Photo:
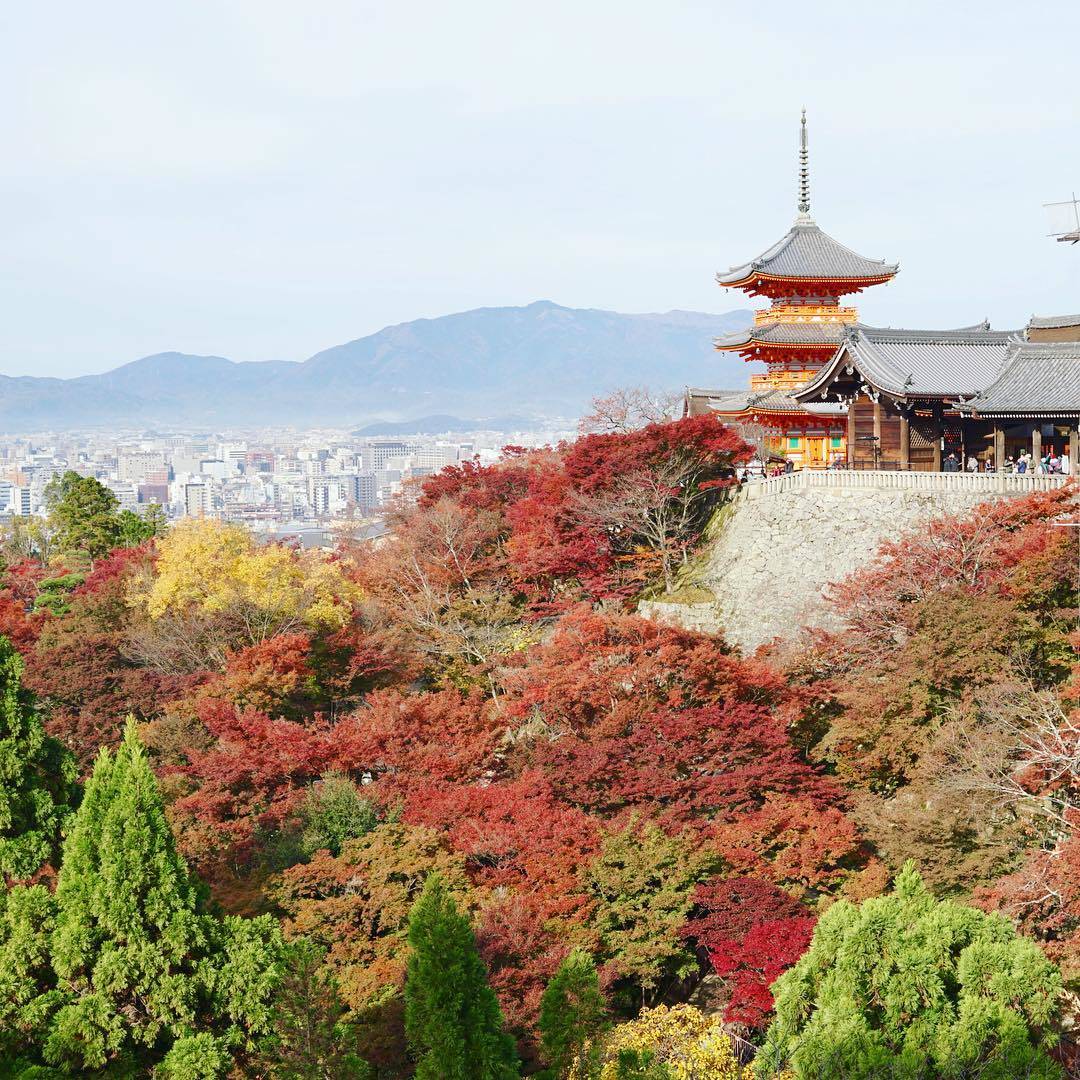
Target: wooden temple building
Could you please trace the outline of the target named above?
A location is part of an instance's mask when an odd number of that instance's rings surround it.
[[[770,306],[757,312],[751,327],[716,340],[716,349],[738,351],[748,360],[764,361],[766,372],[752,377],[750,389],[736,393],[687,389],[685,411],[690,415],[712,412],[727,422],[762,433],[766,456],[790,461],[795,468],[845,468],[941,471],[952,454],[962,468],[974,456],[981,468],[998,467],[1025,451],[1039,459],[1049,448],[1066,458],[1069,472],[1080,473],[1080,316],[1032,317],[1025,329],[995,332],[988,323],[942,331],[877,328],[859,323],[855,307],[840,305],[841,299],[892,279],[899,266],[862,257],[829,237],[810,218],[805,111],[801,125],[798,215],[790,232],[755,260],[716,276],[721,286],[768,298]]]

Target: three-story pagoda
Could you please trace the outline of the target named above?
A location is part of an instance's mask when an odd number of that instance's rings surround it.
[[[810,216],[808,149],[805,109],[801,117],[797,217],[789,233],[755,259],[717,275],[719,285],[769,299],[770,306],[755,312],[753,326],[715,340],[716,349],[740,352],[747,361],[764,361],[766,373],[752,376],[750,392],[710,401],[710,410],[729,422],[757,424],[765,433],[765,447],[769,454],[790,459],[796,467],[821,467],[845,458],[845,417],[842,407],[800,404],[789,395],[806,384],[835,353],[843,338],[845,327],[858,321],[856,307],[840,304],[841,299],[893,279],[899,266],[863,257],[827,235]]]

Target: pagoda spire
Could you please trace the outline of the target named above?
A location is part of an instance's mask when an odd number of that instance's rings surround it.
[[[809,213],[810,206],[809,193],[808,140],[807,136],[806,111],[805,106],[801,113],[801,119],[799,163],[798,201],[797,206],[799,213],[796,222],[807,223],[811,221]]]

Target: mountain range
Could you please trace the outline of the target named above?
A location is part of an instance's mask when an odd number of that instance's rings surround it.
[[[528,419],[579,416],[593,397],[623,387],[646,385],[657,390],[696,386],[739,387],[747,384],[749,368],[737,355],[715,352],[711,338],[749,323],[749,310],[712,314],[676,310],[661,314],[626,314],[594,309],[575,309],[540,300],[523,307],[484,308],[390,326],[371,335],[321,351],[303,361],[235,362],[222,357],[166,352],[148,356],[100,374],[67,379],[0,375],[0,422],[7,431],[50,430],[104,426],[330,426],[398,422],[447,413],[478,418],[509,414]]]

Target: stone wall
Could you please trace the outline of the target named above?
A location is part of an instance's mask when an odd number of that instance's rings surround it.
[[[719,511],[696,563],[684,576],[682,593],[688,603],[644,601],[639,608],[649,618],[722,635],[747,652],[776,637],[789,637],[803,626],[826,627],[837,625],[823,596],[826,588],[869,562],[883,541],[895,538],[933,516],[969,509],[982,502],[1015,494],[983,490],[930,490],[810,485],[770,491],[751,498],[747,491]]]

